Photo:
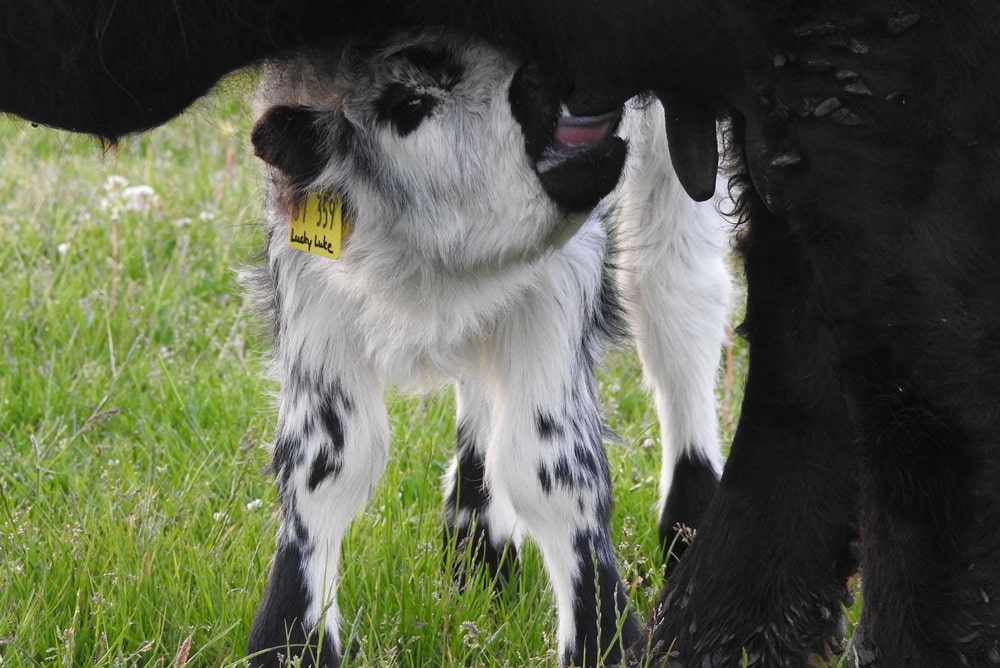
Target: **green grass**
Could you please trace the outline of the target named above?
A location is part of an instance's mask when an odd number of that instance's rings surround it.
[[[104,155],[96,141],[0,119],[0,319],[0,666],[240,666],[253,611],[263,589],[276,526],[276,502],[265,447],[273,428],[272,385],[259,376],[265,344],[235,281],[235,271],[253,256],[260,242],[257,167],[249,152],[249,119],[241,101],[246,84],[229,82],[226,92],[162,129],[124,141],[115,153]],[[392,397],[393,460],[374,498],[345,541],[341,601],[354,666],[497,665],[554,666],[554,613],[537,552],[527,548],[518,590],[495,599],[484,586],[459,595],[442,569],[439,480],[452,448],[454,399],[447,392],[421,399]],[[632,351],[613,352],[603,375],[603,397],[611,426],[622,438],[610,447],[616,497],[614,528],[626,580],[635,588],[635,604],[644,615],[658,586],[654,510],[658,464],[655,422]],[[723,430],[731,433],[740,397],[745,349],[734,348],[729,389],[720,389]],[[148,211],[128,211],[113,177],[152,187],[158,200]]]

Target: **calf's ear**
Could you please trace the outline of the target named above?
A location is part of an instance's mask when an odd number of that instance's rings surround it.
[[[303,186],[317,177],[323,167],[322,145],[323,139],[317,125],[317,111],[301,106],[276,106],[267,110],[257,121],[252,130],[251,139],[257,157],[287,175],[293,184]]]

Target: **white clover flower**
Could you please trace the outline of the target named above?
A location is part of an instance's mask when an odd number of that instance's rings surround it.
[[[246,504],[246,509],[250,511],[257,510],[263,507],[263,501],[258,498]]]
[[[67,255],[71,245],[67,242],[63,242],[57,246],[57,250],[60,256],[64,257]]]
[[[118,175],[110,175],[107,179],[104,185],[105,191],[109,193],[118,193],[122,191],[127,187],[129,182],[125,177]]]
[[[153,188],[147,185],[138,185],[125,188],[122,192],[122,198],[124,202],[126,210],[141,213],[145,213],[157,207],[159,203],[159,199]]]

